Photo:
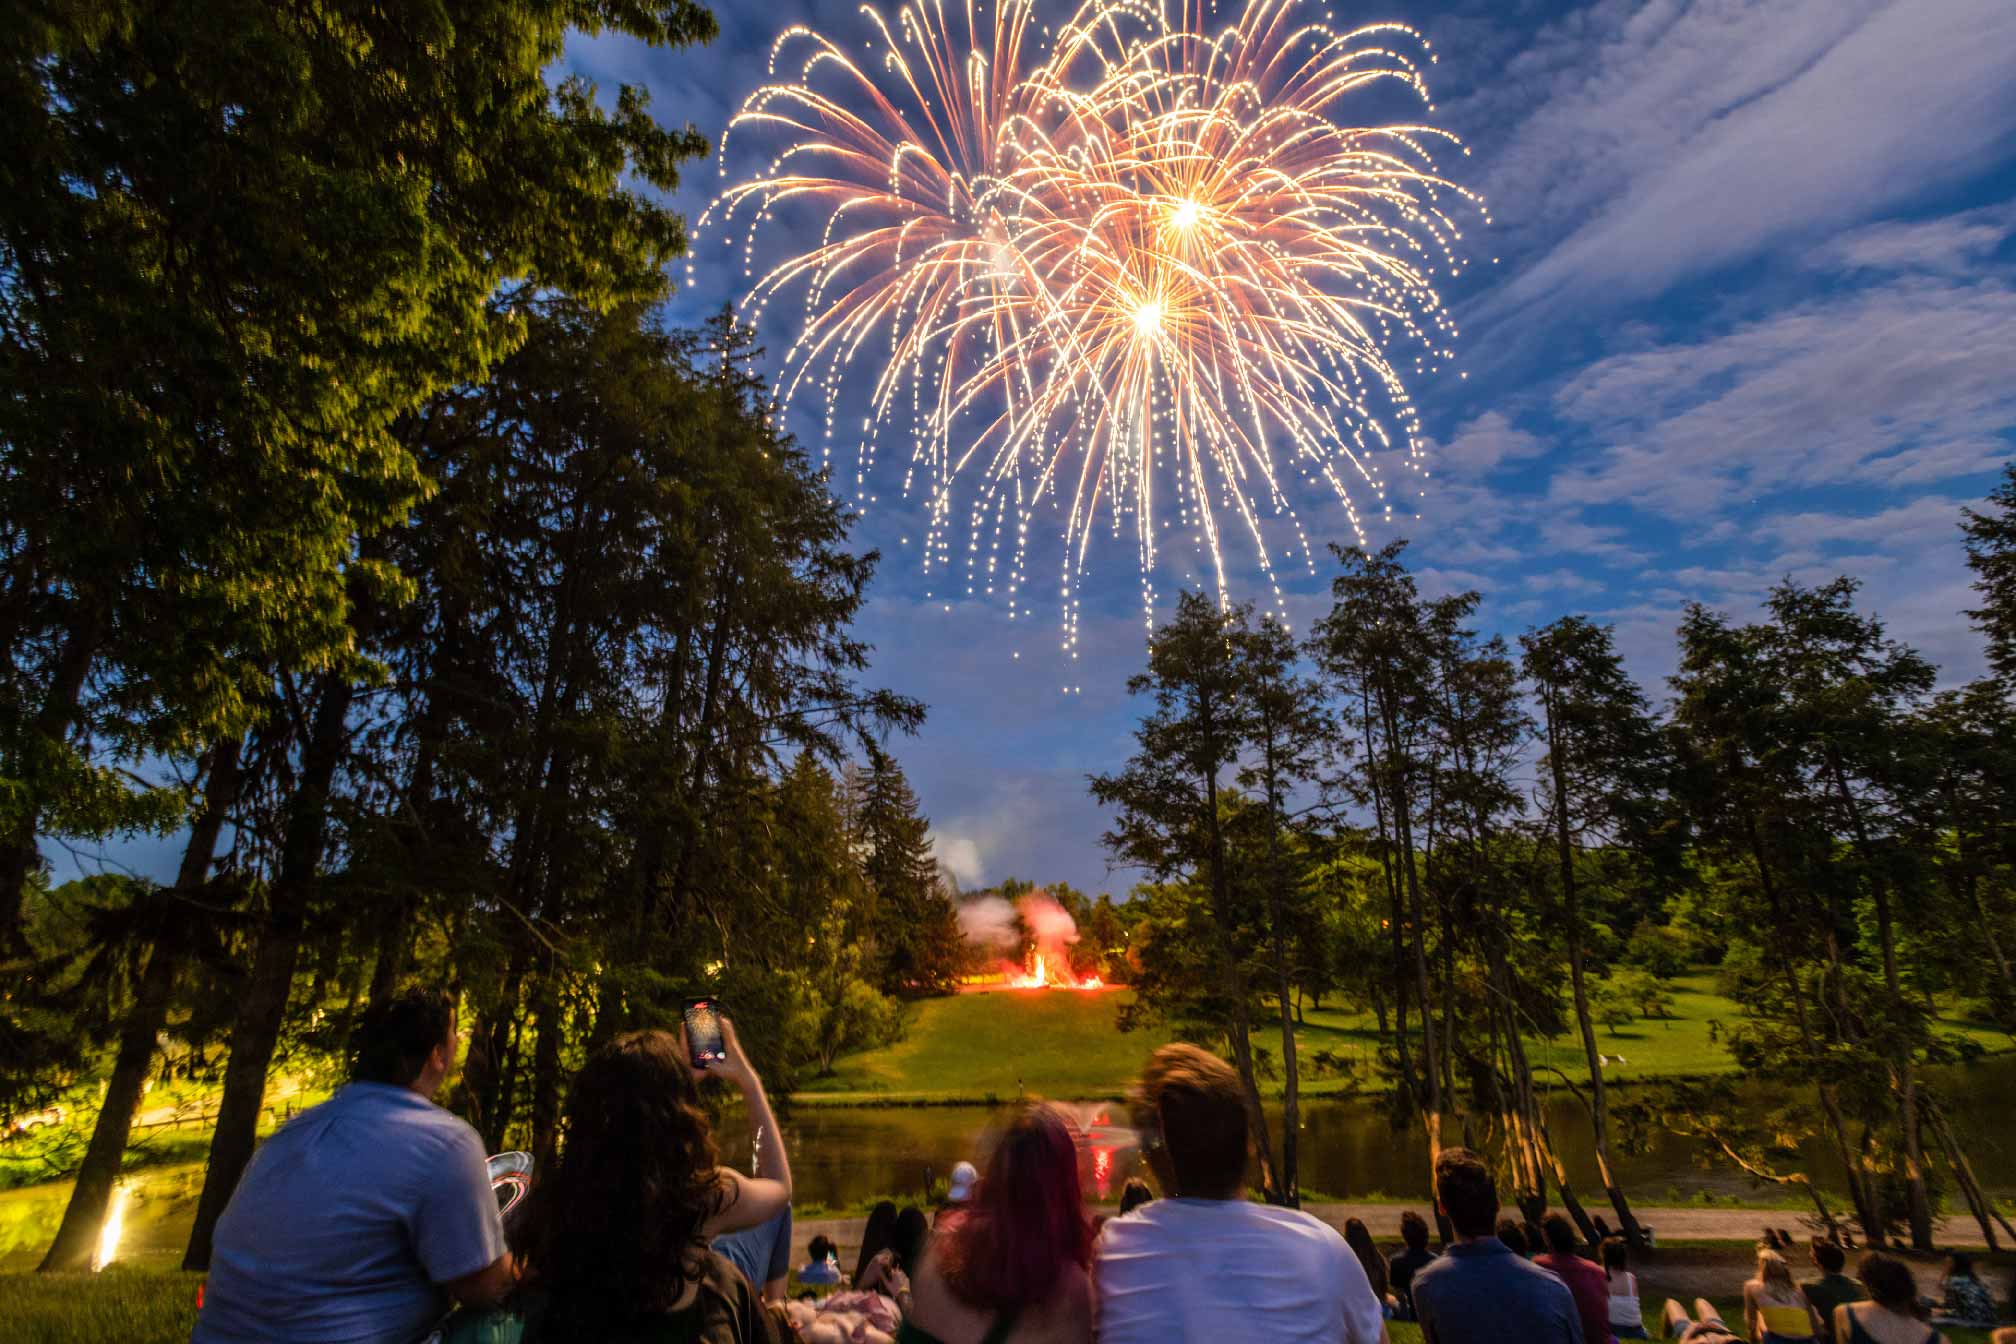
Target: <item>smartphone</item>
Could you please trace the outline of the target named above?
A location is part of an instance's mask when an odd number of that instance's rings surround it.
[[[691,1062],[694,1068],[707,1068],[726,1059],[725,1044],[718,1001],[707,997],[685,1000],[683,1018]]]

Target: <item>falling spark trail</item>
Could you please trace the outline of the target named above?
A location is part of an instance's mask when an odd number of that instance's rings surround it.
[[[1004,598],[1011,619],[1030,614],[1042,585],[1031,573],[1032,532],[1046,509],[1062,522],[1057,587],[1065,652],[1076,658],[1080,588],[1102,514],[1113,537],[1132,529],[1146,619],[1153,624],[1153,574],[1169,537],[1191,537],[1225,601],[1227,533],[1246,536],[1283,616],[1276,555],[1316,568],[1295,499],[1335,500],[1362,544],[1361,494],[1392,515],[1387,460],[1423,477],[1420,422],[1401,365],[1421,373],[1451,360],[1456,332],[1432,280],[1461,273],[1459,212],[1485,213],[1478,198],[1437,171],[1436,150],[1468,150],[1426,122],[1356,126],[1341,118],[1343,106],[1395,86],[1432,111],[1423,71],[1434,59],[1425,40],[1398,23],[1338,29],[1316,0],[1248,0],[1222,25],[1212,0],[1085,0],[1065,24],[1043,27],[1034,0],[909,0],[890,19],[863,5],[872,39],[857,53],[807,26],[788,29],[771,50],[771,80],[746,99],[720,149],[754,135],[775,150],[764,169],[721,190],[695,229],[740,254],[750,322],[795,293],[800,308],[778,393],[779,411],[809,401],[823,412],[822,456],[830,470],[845,397],[866,389],[851,494],[856,509],[874,508],[884,440],[908,440],[902,490],[921,495],[926,521],[921,560],[935,599]],[[757,268],[772,244],[788,254]]]

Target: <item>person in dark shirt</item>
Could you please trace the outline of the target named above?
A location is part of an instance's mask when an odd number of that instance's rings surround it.
[[[1521,1344],[1585,1344],[1574,1296],[1559,1277],[1513,1253],[1493,1232],[1500,1203],[1489,1171],[1475,1154],[1464,1148],[1449,1148],[1438,1155],[1435,1166],[1436,1203],[1454,1229],[1458,1240],[1444,1255],[1415,1273],[1411,1290],[1426,1344],[1495,1344],[1516,1339]]]
[[[1820,1277],[1800,1283],[1801,1291],[1823,1321],[1832,1323],[1836,1307],[1847,1303],[1864,1301],[1868,1294],[1858,1281],[1844,1273],[1846,1261],[1845,1251],[1836,1241],[1816,1236],[1811,1241],[1810,1256],[1815,1267],[1820,1270]]]
[[[1609,1322],[1609,1282],[1604,1270],[1578,1253],[1579,1235],[1574,1223],[1556,1212],[1545,1217],[1541,1229],[1550,1249],[1536,1258],[1536,1263],[1559,1277],[1572,1292],[1580,1318],[1585,1344],[1608,1344],[1612,1337]]]
[[[1411,1288],[1416,1273],[1435,1259],[1437,1254],[1428,1248],[1429,1230],[1427,1222],[1420,1214],[1410,1210],[1402,1214],[1400,1228],[1404,1248],[1388,1260],[1388,1283],[1397,1305],[1397,1319],[1415,1321],[1416,1313]]]
[[[523,1318],[523,1344],[775,1344],[777,1327],[746,1276],[707,1242],[717,1235],[763,1224],[789,1205],[790,1166],[759,1078],[740,1047],[732,1021],[722,1019],[726,1057],[702,1069],[693,1065],[684,1032],[638,1031],[621,1036],[594,1052],[575,1079],[567,1105],[566,1140],[553,1164],[534,1185],[512,1239],[526,1282],[514,1302]],[[701,1077],[717,1077],[739,1086],[757,1136],[757,1178],[718,1164],[712,1127],[697,1090]]]

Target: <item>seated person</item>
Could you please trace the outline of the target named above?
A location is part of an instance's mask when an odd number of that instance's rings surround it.
[[[1941,1344],[1945,1336],[1919,1319],[1916,1283],[1906,1263],[1878,1251],[1865,1254],[1858,1268],[1860,1279],[1870,1294],[1867,1301],[1837,1306],[1832,1323],[1836,1344]]]
[[[897,1344],[1088,1344],[1092,1337],[1091,1236],[1081,1196],[1075,1127],[1061,1110],[1041,1103],[1025,1104],[994,1145],[986,1170],[966,1208],[948,1215],[920,1260]]]
[[[1817,1236],[1812,1238],[1809,1252],[1812,1262],[1820,1272],[1820,1278],[1801,1282],[1801,1291],[1822,1322],[1831,1323],[1836,1309],[1841,1304],[1865,1300],[1868,1295],[1859,1282],[1845,1274],[1846,1252],[1837,1241]]]
[[[715,1236],[765,1224],[787,1209],[791,1192],[789,1165],[769,1103],[728,1019],[722,1022],[726,1058],[706,1069],[694,1069],[683,1032],[639,1031],[621,1036],[592,1055],[576,1078],[569,1098],[566,1140],[551,1170],[535,1183],[514,1240],[526,1282],[516,1302],[523,1317],[523,1344],[642,1344],[646,1341],[704,1341],[708,1344],[754,1344],[774,1340],[776,1326],[748,1279],[707,1243]],[[699,1102],[697,1082],[712,1076],[739,1087],[757,1140],[757,1168],[773,1175],[753,1178],[719,1165],[709,1121]]]
[[[888,1242],[868,1260],[866,1268],[854,1285],[856,1289],[878,1292],[896,1299],[900,1305],[905,1305],[896,1285],[900,1282],[904,1285],[903,1291],[907,1292],[909,1279],[915,1272],[930,1236],[930,1227],[925,1215],[912,1205],[898,1213],[888,1237]]]
[[[902,1313],[898,1310],[895,1299],[877,1292],[843,1289],[818,1302],[799,1300],[782,1303],[787,1323],[802,1344],[892,1344],[902,1323]],[[902,1281],[903,1296],[909,1297],[907,1278]]]
[[[836,1286],[842,1281],[838,1263],[838,1248],[827,1236],[821,1234],[814,1237],[808,1245],[809,1262],[799,1271],[799,1279],[802,1284],[817,1286]]]
[[[1495,1231],[1497,1239],[1515,1254],[1524,1257],[1530,1255],[1532,1248],[1524,1226],[1517,1221],[1508,1217],[1498,1220]]]
[[[1975,1274],[1972,1256],[1956,1251],[1950,1257],[1942,1282],[1942,1302],[1934,1309],[1933,1319],[1937,1324],[1976,1328],[1991,1328],[1997,1323],[1998,1315],[1991,1291]]]
[[[1580,1317],[1585,1344],[1606,1344],[1610,1339],[1610,1284],[1603,1269],[1579,1254],[1580,1236],[1575,1224],[1562,1214],[1552,1212],[1543,1219],[1542,1233],[1550,1249],[1535,1258],[1535,1263],[1559,1277],[1570,1289]]]
[[[971,1162],[961,1160],[953,1166],[949,1180],[946,1198],[933,1213],[932,1220],[933,1227],[947,1214],[965,1206],[970,1202],[979,1177],[978,1171]]]
[[[1385,1339],[1382,1309],[1357,1258],[1334,1228],[1306,1213],[1246,1200],[1250,1121],[1239,1077],[1225,1061],[1191,1044],[1170,1044],[1152,1054],[1138,1087],[1136,1115],[1143,1151],[1166,1197],[1106,1223],[1097,1242],[1098,1321],[1101,1344],[1161,1344],[1165,1341],[1307,1341],[1311,1344],[1374,1344]]]
[[[1704,1299],[1697,1299],[1695,1305],[1698,1321],[1677,1300],[1670,1299],[1665,1303],[1663,1337],[1687,1344],[1743,1344],[1742,1338],[1727,1327],[1711,1303]]]
[[[775,1215],[755,1227],[721,1234],[712,1239],[712,1249],[729,1259],[759,1291],[765,1302],[781,1302],[785,1299],[790,1267],[789,1239],[792,1231],[792,1213],[789,1204]]]
[[[211,1269],[191,1344],[234,1344],[238,1341],[377,1341],[406,1344],[426,1334],[455,1302],[487,1307],[508,1292],[514,1277],[481,1140],[468,1124],[431,1102],[454,1066],[459,1039],[454,1001],[447,993],[411,990],[367,1008],[350,1042],[350,1081],[329,1100],[294,1117],[257,1150],[216,1226]]]
[[[1437,1257],[1428,1247],[1429,1228],[1426,1220],[1417,1212],[1409,1210],[1402,1214],[1400,1224],[1403,1248],[1388,1260],[1388,1276],[1389,1288],[1395,1300],[1397,1320],[1410,1321],[1417,1319],[1411,1289],[1415,1274]]]
[[[1488,1167],[1469,1149],[1444,1148],[1436,1158],[1434,1175],[1437,1204],[1458,1237],[1443,1255],[1414,1275],[1413,1296],[1424,1339],[1430,1344],[1496,1344],[1517,1339],[1522,1344],[1583,1344],[1581,1320],[1573,1294],[1560,1278],[1511,1250],[1493,1231],[1500,1203]]]
[[[1119,1214],[1123,1216],[1154,1200],[1154,1193],[1146,1181],[1138,1177],[1132,1177],[1124,1184],[1119,1204]]]
[[[1368,1227],[1361,1218],[1348,1217],[1343,1232],[1345,1241],[1363,1268],[1375,1298],[1381,1302],[1383,1314],[1390,1320],[1397,1314],[1397,1302],[1390,1290],[1387,1262],[1379,1253]]]
[[[1614,1236],[1601,1241],[1600,1252],[1608,1293],[1607,1311],[1610,1335],[1619,1340],[1648,1339],[1643,1320],[1642,1307],[1635,1273],[1630,1271],[1628,1245],[1623,1238]]]
[[[1825,1327],[1793,1280],[1789,1266],[1779,1251],[1761,1246],[1757,1253],[1755,1276],[1743,1285],[1743,1298],[1746,1327],[1752,1339],[1765,1344],[1792,1344],[1815,1339]]]

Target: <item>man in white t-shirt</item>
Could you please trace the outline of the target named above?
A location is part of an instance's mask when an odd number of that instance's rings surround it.
[[[1248,1116],[1237,1074],[1224,1061],[1192,1045],[1174,1044],[1152,1055],[1138,1087],[1144,1153],[1168,1196],[1105,1223],[1096,1246],[1097,1334],[1103,1344],[1174,1341],[1214,1344],[1230,1340],[1307,1341],[1311,1344],[1381,1344],[1386,1338],[1382,1309],[1360,1264],[1336,1230],[1305,1212],[1247,1202]]]

